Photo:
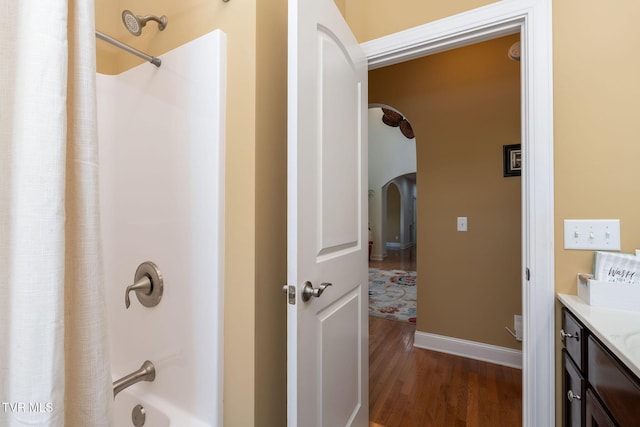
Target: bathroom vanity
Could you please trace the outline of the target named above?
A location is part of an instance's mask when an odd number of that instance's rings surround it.
[[[640,312],[613,309],[590,306],[576,296],[559,294],[558,299],[562,304],[562,326],[560,333],[563,343],[562,353],[563,423],[564,427],[627,427],[640,425]]]

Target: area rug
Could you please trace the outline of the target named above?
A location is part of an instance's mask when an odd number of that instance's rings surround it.
[[[382,270],[373,268],[369,268],[369,315],[382,318],[412,323],[416,323],[416,272],[399,270]]]

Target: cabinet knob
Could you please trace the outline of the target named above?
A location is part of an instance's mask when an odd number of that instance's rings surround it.
[[[567,393],[567,397],[570,402],[573,402],[574,399],[579,400],[581,400],[581,396],[577,394],[574,394],[572,390],[568,390]]]
[[[560,334],[563,340],[567,338],[573,338],[577,340],[575,341],[579,341],[579,336],[578,332],[577,332],[573,334],[565,332],[564,329],[560,329]]]

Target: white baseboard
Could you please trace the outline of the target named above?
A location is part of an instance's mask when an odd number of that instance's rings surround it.
[[[376,261],[383,261],[385,257],[383,255],[379,255],[373,254],[371,256],[371,260]]]
[[[519,369],[522,369],[522,351],[483,343],[482,343],[444,336],[418,331],[415,332],[414,346],[420,348],[451,354]]]
[[[392,249],[399,249],[401,248],[401,244],[399,243],[391,242],[387,242],[386,245],[387,248]]]

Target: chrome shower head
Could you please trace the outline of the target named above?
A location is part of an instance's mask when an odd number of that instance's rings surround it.
[[[158,29],[161,31],[165,29],[167,24],[168,18],[164,15],[159,18],[155,16],[151,15],[140,16],[135,14],[129,10],[124,10],[122,13],[122,19],[125,26],[132,35],[139,36],[141,33],[143,28],[149,20],[154,21],[158,23]]]

